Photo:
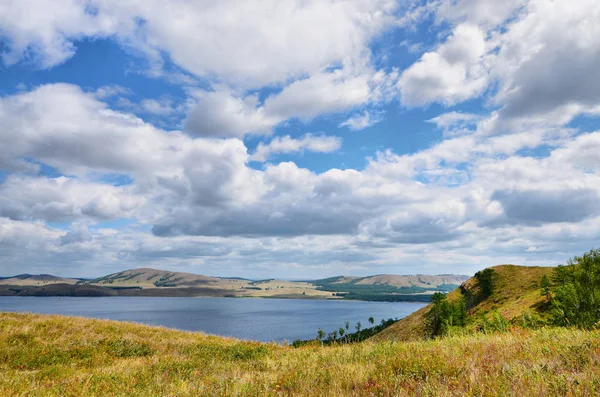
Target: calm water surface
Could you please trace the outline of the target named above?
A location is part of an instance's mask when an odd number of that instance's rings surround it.
[[[264,341],[277,341],[315,338],[320,327],[327,333],[344,325],[345,321],[351,321],[352,327],[360,320],[363,327],[368,326],[367,318],[373,316],[378,324],[382,319],[395,318],[402,318],[423,307],[424,303],[399,302],[326,301],[322,300],[206,298],[127,297],[0,297],[0,311],[30,312],[68,315],[135,322],[193,331],[201,331],[213,334]]]

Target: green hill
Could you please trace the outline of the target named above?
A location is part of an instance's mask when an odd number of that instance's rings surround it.
[[[121,395],[126,396],[365,396],[418,395],[422,396],[571,395],[597,395],[600,390],[600,336],[599,332],[560,328],[487,335],[451,337],[427,341],[368,343],[326,347],[316,345],[299,348],[231,339],[120,322],[43,315],[0,313],[0,395],[89,396]]]
[[[482,316],[489,316],[493,313],[498,313],[510,321],[517,322],[525,315],[532,315],[542,319],[547,317],[548,308],[545,304],[545,299],[540,292],[540,281],[543,275],[551,277],[555,267],[532,267],[509,265],[501,265],[490,268],[495,272],[493,293],[488,297],[481,297],[481,292],[476,277],[471,278],[466,281],[458,288],[448,294],[447,299],[451,302],[456,302],[467,293],[474,296],[474,306],[469,309],[469,318],[473,327],[474,320]],[[426,313],[432,308],[430,304],[396,323],[373,337],[374,340],[393,340],[402,341],[423,339],[426,335]]]

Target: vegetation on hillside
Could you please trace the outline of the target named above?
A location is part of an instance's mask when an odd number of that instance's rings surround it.
[[[373,340],[391,340],[402,341],[422,339],[455,333],[486,332],[496,329],[503,329],[506,322],[514,326],[535,328],[549,321],[551,317],[548,303],[540,291],[540,280],[545,275],[551,279],[555,268],[547,267],[531,267],[507,265],[493,267],[466,281],[458,288],[445,296],[445,300],[431,304],[404,318],[375,336]],[[466,308],[466,320],[463,312]],[[435,305],[437,310],[432,311]]]
[[[510,327],[535,328],[546,326],[574,326],[587,329],[600,328],[600,248],[569,260],[566,266],[559,266],[555,268],[521,267],[506,265],[482,270],[447,296],[440,293],[433,295],[431,304],[393,325],[373,338],[381,340],[385,339],[404,340],[444,336],[455,333],[462,333],[507,331]]]
[[[314,345],[299,348],[230,339],[119,322],[52,316],[2,313],[0,319],[0,395],[94,396],[115,395],[142,396],[211,396],[216,395],[239,396],[336,396],[345,395],[368,396],[413,395],[427,396],[558,395],[598,395],[600,391],[600,336],[598,332],[564,328],[514,331],[502,334],[462,336],[415,342],[366,343],[325,347]]]
[[[323,346],[358,343],[368,339],[392,325],[399,320],[390,318],[387,320],[382,319],[378,325],[374,325],[375,322],[374,317],[369,317],[368,321],[371,327],[363,328],[361,322],[359,321],[351,328],[350,322],[346,320],[345,324],[332,332],[326,333],[321,329],[318,330],[316,339],[308,340],[295,340],[292,344],[293,347],[297,347],[314,344],[319,344]],[[351,332],[353,328],[357,332]]]
[[[571,325],[587,329],[600,326],[600,248],[589,252],[580,257],[576,257],[569,261],[567,265],[556,268],[554,274],[554,287],[546,280],[542,280],[543,289],[542,294],[550,301],[555,325],[567,326]]]

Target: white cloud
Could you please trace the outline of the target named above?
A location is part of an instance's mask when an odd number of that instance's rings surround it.
[[[376,124],[382,120],[380,113],[376,113],[365,111],[361,114],[355,114],[339,125],[340,127],[347,126],[350,130],[357,131],[362,130]]]
[[[292,138],[288,136],[274,138],[267,144],[260,142],[255,151],[250,157],[250,161],[256,161],[263,162],[269,159],[273,154],[281,154],[296,153],[304,151],[308,151],[320,153],[330,153],[338,150],[341,146],[342,141],[340,137],[326,136],[322,136],[310,134],[306,134],[297,139]]]
[[[62,63],[74,54],[78,40],[102,37],[112,38],[135,55],[148,57],[151,75],[172,79],[171,72],[164,72],[162,54],[181,68],[208,81],[210,89],[202,95],[196,108],[188,117],[188,129],[193,136],[241,136],[245,133],[269,134],[274,126],[290,118],[298,118],[308,121],[322,114],[342,112],[363,104],[381,99],[381,73],[372,71],[370,41],[383,31],[395,25],[399,6],[394,0],[325,1],[306,1],[294,0],[249,2],[176,0],[167,7],[160,1],[152,0],[141,3],[136,1],[92,0],[84,3],[72,0],[59,0],[49,9],[47,4],[38,0],[26,0],[9,3],[0,15],[0,35],[4,36],[7,47],[4,58],[6,64],[12,64],[30,57],[43,69]],[[148,98],[138,107],[144,112],[157,115],[170,115],[176,110],[171,104]],[[283,88],[281,92],[266,99],[263,108],[247,90],[266,86]],[[194,83],[188,78],[176,83],[189,85]],[[97,95],[108,95],[110,90],[102,89]]]
[[[258,100],[256,96],[236,97],[228,91],[200,92],[198,103],[189,114],[186,123],[185,129],[191,136],[224,136],[243,137],[246,133],[263,134],[270,134],[273,127],[283,121],[283,117],[276,115],[268,115],[263,106],[258,106]]]
[[[2,55],[2,59],[6,65],[12,65],[23,60],[32,62],[43,68],[48,68],[61,63],[73,56],[76,51],[75,40],[87,37],[106,37],[112,35],[119,29],[124,33],[131,30],[134,21],[119,21],[104,13],[95,14],[91,11],[95,6],[75,0],[60,0],[50,3],[40,0],[10,0],[0,3],[0,35],[6,39],[6,49]]]
[[[600,27],[597,22],[600,17],[600,3],[593,0],[568,1],[558,0],[553,2],[533,1],[529,3],[521,18],[510,24],[506,32],[498,39],[500,47],[492,70],[500,81],[499,89],[493,100],[495,104],[501,106],[497,129],[510,130],[516,123],[533,122],[554,125],[562,125],[569,122],[576,116],[582,114],[600,115],[600,72],[596,66],[600,61],[600,55],[596,49],[600,46]]]
[[[32,53],[42,67],[51,67],[71,57],[75,51],[75,41],[88,37],[114,36],[153,57],[163,50],[178,65],[198,76],[211,77],[236,85],[258,87],[310,74],[349,59],[357,60],[367,56],[369,40],[392,23],[396,4],[391,0],[337,1],[251,1],[242,3],[229,0],[217,2],[206,0],[202,1],[174,0],[167,7],[162,1],[150,0],[145,2],[105,0],[91,0],[87,2],[64,0],[50,4],[39,0],[9,1],[0,10],[0,30],[8,40],[9,51],[3,55],[5,62],[11,65]]]
[[[529,0],[505,0],[501,1],[489,0],[443,0],[438,3],[436,10],[436,16],[439,22],[446,20],[459,23],[467,21],[471,23],[494,26],[502,23],[516,14]]]
[[[8,177],[0,186],[0,216],[16,219],[41,219],[54,222],[66,222],[81,219],[107,220],[130,217],[135,214],[135,210],[144,203],[143,197],[136,195],[131,187],[116,187],[106,184],[86,182],[64,177],[51,178],[37,177],[21,177],[12,175]]]
[[[408,106],[422,106],[434,102],[440,102],[446,105],[451,105],[481,94],[489,82],[488,72],[482,65],[484,56],[488,50],[486,45],[485,34],[478,26],[467,24],[462,24],[455,28],[452,35],[434,51],[425,53],[418,61],[403,72],[398,82],[402,103]]]
[[[186,131],[193,136],[225,136],[242,137],[246,134],[271,134],[274,127],[289,119],[296,118],[306,122],[324,114],[344,112],[365,104],[385,102],[391,98],[391,84],[397,77],[395,72],[388,74],[373,71],[367,68],[350,75],[346,69],[340,69],[329,72],[318,73],[304,79],[298,80],[284,87],[281,91],[266,98],[263,103],[259,103],[257,95],[237,96],[226,90],[196,93],[198,100],[197,104],[190,113],[186,122]]]
[[[450,21],[452,32],[448,39],[433,51],[425,53],[419,60],[404,71],[398,82],[402,103],[408,106],[422,106],[436,101],[447,106],[480,96],[491,86],[489,103],[499,109],[487,124],[485,130],[489,133],[508,133],[537,125],[560,126],[569,122],[579,115],[600,115],[600,103],[598,99],[600,75],[595,65],[600,61],[596,50],[599,45],[600,31],[596,22],[600,16],[600,4],[595,0],[517,1],[502,2],[479,0],[444,1],[439,3],[435,10],[438,22]]]

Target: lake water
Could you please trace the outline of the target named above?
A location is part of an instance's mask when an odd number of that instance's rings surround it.
[[[0,311],[26,312],[56,314],[136,322],[185,330],[198,331],[243,339],[266,341],[278,341],[315,338],[320,327],[327,333],[344,326],[345,321],[350,321],[352,331],[357,321],[361,321],[363,328],[369,326],[367,319],[372,316],[378,324],[382,319],[402,318],[423,307],[424,303],[402,302],[376,302],[323,300],[207,298],[99,297],[0,297]]]

